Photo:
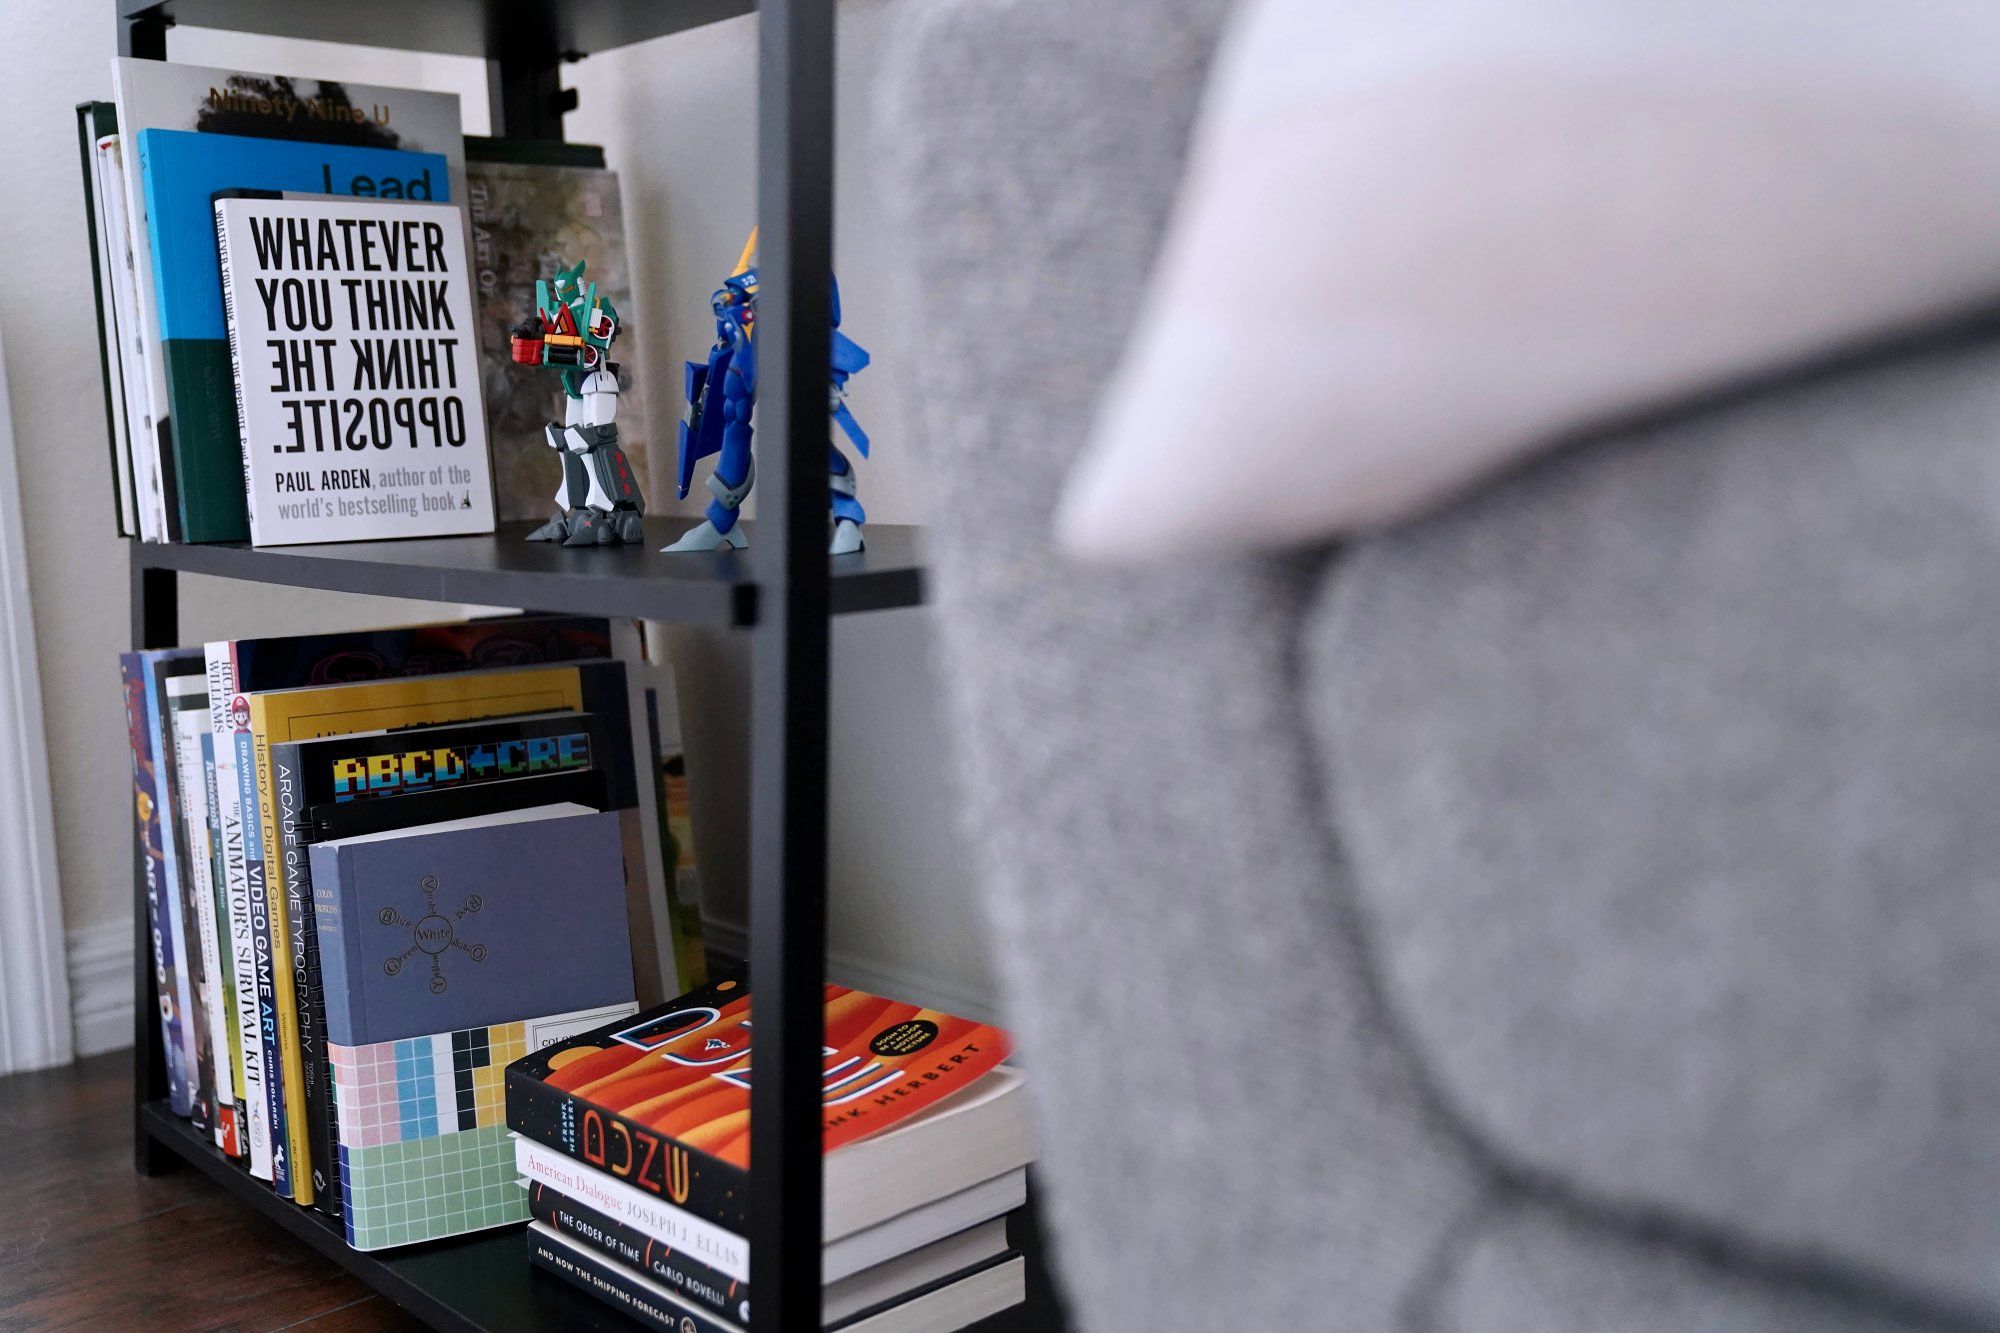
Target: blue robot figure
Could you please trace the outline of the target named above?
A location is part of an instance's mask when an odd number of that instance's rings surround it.
[[[734,272],[712,298],[718,336],[706,363],[686,362],[686,412],[679,431],[678,496],[689,494],[695,462],[712,454],[720,455],[706,484],[712,496],[703,522],[663,549],[669,553],[745,547],[747,539],[737,526],[740,507],[754,485],[751,420],[756,388],[755,330],[758,277],[753,261],[758,234],[753,230]],[[845,403],[846,380],[869,364],[869,354],[841,331],[837,281],[832,290],[832,333],[830,363],[830,415],[864,459],[869,455],[869,440]],[[829,552],[836,555],[863,550],[862,526],[867,517],[857,498],[856,475],[847,457],[829,439],[828,484],[832,529]]]

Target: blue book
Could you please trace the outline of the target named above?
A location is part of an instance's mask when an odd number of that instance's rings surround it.
[[[526,1220],[529,1215],[505,1121],[503,1069],[511,1060],[635,1011],[619,815],[563,803],[318,843],[309,851],[338,1138],[337,1158],[347,1238],[358,1250],[408,1244]]]
[[[152,128],[135,135],[150,238],[160,343],[166,375],[177,503],[183,541],[247,540],[249,536],[239,429],[212,200],[217,192],[233,189],[270,190],[446,202],[449,197],[448,163],[442,154]]]

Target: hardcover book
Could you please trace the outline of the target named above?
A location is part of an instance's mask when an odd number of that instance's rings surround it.
[[[317,844],[310,851],[338,1130],[341,1192],[349,1241],[361,1250],[415,1242],[526,1219],[527,1196],[518,1184],[505,1119],[501,1072],[508,1058],[635,1010],[624,913],[623,856],[616,816],[573,806],[551,806]]]
[[[261,884],[267,900],[274,983],[270,1007],[263,1012],[267,1041],[277,1048],[289,1161],[295,1165],[311,1160],[305,1111],[304,1056],[300,1047],[297,976],[305,960],[306,942],[300,926],[306,906],[298,897],[290,870],[304,853],[296,838],[286,843],[278,817],[278,794],[270,759],[270,745],[349,731],[404,727],[510,714],[585,709],[587,701],[613,717],[624,710],[624,667],[616,661],[473,673],[251,694],[244,698],[254,766],[254,816],[264,860],[248,872],[253,895]],[[310,1176],[294,1171],[293,1193],[300,1203],[312,1202]]]
[[[462,217],[455,208],[429,202],[246,196],[215,198],[213,209],[242,448],[242,488],[248,503],[250,540],[260,545],[489,533],[494,527],[493,495]]]
[[[77,111],[83,187],[96,306],[100,358],[115,507],[120,536],[140,536],[135,495],[130,478],[130,442],[123,390],[123,371],[117,319],[114,258],[122,255],[125,243],[122,233],[113,238],[106,176],[100,164],[99,143],[118,140],[114,106],[106,101],[79,102]],[[123,191],[122,177],[111,177],[111,188]]]
[[[374,817],[367,832],[494,810],[516,792],[546,785],[521,779],[582,773],[597,777],[595,809],[609,809],[601,770],[593,774],[592,761],[607,755],[600,725],[595,717],[563,713],[273,744],[269,753],[278,800],[278,845],[287,848],[333,835],[318,826],[335,823],[323,809],[361,807]],[[299,937],[294,980],[307,1118],[306,1138],[316,1206],[338,1215],[335,1120],[326,1064],[323,990],[308,857],[287,858],[287,900]],[[444,793],[476,794],[482,807],[441,814],[435,796]]]
[[[588,1033],[517,1062],[507,1073],[509,1124],[525,1137],[582,1160],[637,1188],[739,1235],[747,1230],[752,1001],[739,972],[625,1023]],[[829,1240],[876,1220],[859,1201],[871,1182],[844,1160],[864,1139],[897,1129],[973,1086],[999,1066],[1008,1050],[1007,1034],[987,1024],[829,984],[825,989],[824,1140]],[[950,1185],[954,1154],[964,1168],[978,1156],[947,1121],[936,1121],[926,1148],[912,1135],[900,1152],[907,1164],[937,1153],[918,1197],[898,1199],[899,1211],[1025,1163],[1008,1159]]]
[[[122,160],[135,308],[134,352],[143,385],[145,417],[134,425],[134,462],[142,505],[155,496],[164,520],[153,540],[239,540],[245,535],[240,447],[232,437],[218,450],[182,449],[174,435],[165,362],[159,354],[159,307],[144,190],[134,138],[143,130],[160,129],[437,154],[445,160],[448,187],[439,198],[462,199],[464,191],[462,127],[456,95],[119,57],[113,60],[116,115],[127,145]]]
[[[251,534],[245,517],[241,467],[189,467],[187,460],[234,460],[241,441],[212,199],[218,191],[234,189],[305,190],[330,194],[379,194],[443,201],[449,188],[446,159],[440,154],[146,128],[135,136],[151,236],[159,354],[165,369],[174,452],[182,502],[191,511],[217,516],[214,523],[184,529],[187,540],[241,540]],[[233,508],[233,522],[220,522]]]
[[[617,311],[630,312],[633,302],[618,176],[604,168],[600,149],[594,163],[505,160],[541,150],[498,139],[478,143],[468,162],[467,210],[471,224],[477,278],[478,324],[499,519],[541,521],[551,516],[558,474],[543,429],[551,410],[551,387],[546,372],[514,362],[509,350],[510,329],[526,314],[527,296],[555,259],[587,261],[589,278]],[[619,442],[638,478],[647,479],[650,435],[642,383],[638,377],[620,376]],[[630,320],[620,326],[621,353],[630,364],[641,364],[640,338]]]

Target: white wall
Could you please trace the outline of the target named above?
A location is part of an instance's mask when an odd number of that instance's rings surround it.
[[[74,948],[115,978],[131,914],[126,760],[115,663],[128,635],[126,553],[114,530],[72,104],[110,94],[111,6],[55,0],[10,0],[0,8],[0,49],[9,52],[10,78],[0,82],[0,180],[12,197],[0,220],[0,314],[21,466],[65,915]],[[961,845],[952,832],[929,664],[929,612],[907,610],[843,620],[836,632],[832,944],[837,966],[860,978],[984,1010],[989,988]],[[589,59],[568,69],[582,106],[568,118],[569,138],[603,144],[623,183],[636,287],[633,318],[646,333],[643,375],[661,440],[677,407],[681,360],[702,356],[713,332],[706,299],[737,255],[753,217],[755,21],[745,18]],[[879,447],[861,469],[862,497],[875,521],[921,522],[921,473],[901,425],[906,350],[887,298],[892,249],[882,233],[871,172],[873,84],[884,34],[904,0],[847,0],[841,11],[838,260],[848,331],[876,354],[876,364],[854,382],[851,401]],[[742,919],[745,642],[736,636],[679,632],[667,636],[677,660],[696,804],[697,842],[722,938]],[[487,129],[484,64],[473,60],[177,29],[168,38],[173,59],[458,91],[470,133]],[[407,621],[456,609],[183,578],[182,629],[187,640]],[[669,509],[670,449],[657,450],[648,498],[655,510]]]

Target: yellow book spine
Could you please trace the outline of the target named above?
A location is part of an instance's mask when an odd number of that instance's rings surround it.
[[[276,793],[270,764],[270,735],[261,699],[253,695],[250,702],[258,800],[258,813],[265,845],[266,889],[273,959],[273,982],[279,1034],[279,1057],[286,1111],[286,1150],[290,1156],[293,1200],[302,1206],[314,1202],[310,1149],[307,1134],[308,1116],[293,967],[292,925],[287,908],[285,859],[279,824]]]

